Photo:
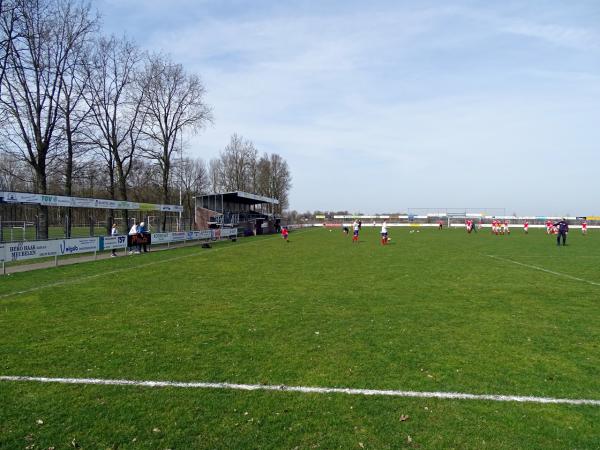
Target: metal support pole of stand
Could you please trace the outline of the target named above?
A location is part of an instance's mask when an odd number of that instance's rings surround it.
[[[58,267],[58,255],[55,255],[55,267]]]
[[[6,275],[6,269],[5,262],[3,259],[2,264],[2,275]]]

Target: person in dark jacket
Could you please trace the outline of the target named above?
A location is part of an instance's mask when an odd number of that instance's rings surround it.
[[[566,244],[566,240],[569,229],[568,223],[567,222],[565,218],[562,219],[562,220],[558,222],[553,224],[557,229],[558,230],[557,237],[557,245],[560,245],[561,238],[562,238],[562,242],[564,247]]]

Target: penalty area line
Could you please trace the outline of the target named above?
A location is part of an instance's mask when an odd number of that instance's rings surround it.
[[[600,406],[600,400],[592,399],[578,399],[509,395],[477,394],[454,392],[430,392],[414,391],[367,389],[330,387],[320,387],[231,383],[225,382],[187,382],[165,381],[151,381],[112,379],[82,378],[61,378],[18,376],[0,376],[0,382],[30,382],[81,385],[130,386],[153,388],[172,388],[213,389],[251,391],[266,391],[289,392],[311,394],[338,394],[372,396],[381,396],[415,398],[423,398],[509,402],[548,404],[558,404]]]
[[[596,286],[600,286],[600,283],[588,280],[570,275],[563,273],[554,271],[530,264],[528,264],[501,257],[494,255],[486,255],[487,257],[502,261],[509,262],[513,264],[525,267],[543,272],[557,276],[581,282],[589,284]]]

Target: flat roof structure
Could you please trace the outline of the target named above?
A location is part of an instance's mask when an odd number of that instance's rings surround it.
[[[267,204],[280,204],[277,199],[259,195],[240,191],[232,191],[234,192],[214,193],[199,195],[195,198],[200,199],[204,199],[213,204],[221,202],[226,203],[235,203],[248,205]],[[206,203],[201,200],[199,204]]]

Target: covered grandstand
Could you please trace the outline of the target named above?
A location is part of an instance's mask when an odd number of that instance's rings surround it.
[[[280,204],[277,199],[240,191],[216,193],[199,195],[195,199],[195,224],[197,229],[216,228],[236,228],[244,234],[267,234],[279,231],[281,221],[281,217],[274,213],[274,206]]]

